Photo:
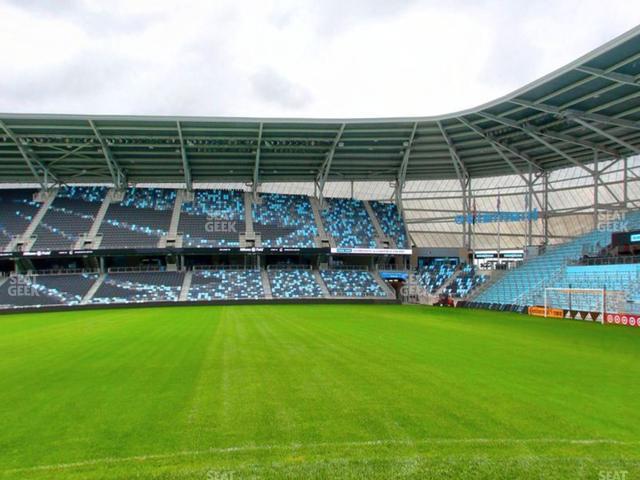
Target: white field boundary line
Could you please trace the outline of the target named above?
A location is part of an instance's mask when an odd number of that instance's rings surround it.
[[[504,438],[465,438],[459,439],[437,438],[429,439],[405,440],[384,440],[333,442],[323,442],[303,444],[275,445],[253,445],[213,448],[198,450],[190,450],[161,454],[151,454],[123,457],[107,457],[67,463],[52,464],[1,470],[2,474],[33,471],[78,468],[88,466],[135,462],[212,454],[220,454],[242,452],[280,450],[297,450],[305,448],[346,447],[393,446],[404,446],[434,444],[504,444],[557,444],[580,445],[620,445],[625,446],[640,445],[640,441],[627,441],[611,439],[583,439],[549,438],[516,439]]]

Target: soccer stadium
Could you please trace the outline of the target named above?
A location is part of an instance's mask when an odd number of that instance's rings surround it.
[[[42,114],[0,113],[0,478],[40,479],[439,478],[640,478],[640,31],[638,26],[566,66],[490,103],[455,113],[432,117],[337,119]]]

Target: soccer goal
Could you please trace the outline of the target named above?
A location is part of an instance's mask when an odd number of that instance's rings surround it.
[[[564,317],[588,319],[603,323],[607,313],[617,313],[625,311],[624,310],[626,300],[624,291],[619,291],[603,289],[577,288],[550,288],[545,288],[544,297],[544,316]]]

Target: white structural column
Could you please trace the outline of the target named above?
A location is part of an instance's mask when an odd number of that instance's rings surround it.
[[[264,124],[260,121],[258,132],[256,151],[254,166],[252,186],[252,192],[254,201],[257,200],[259,182],[260,180],[259,176],[261,148],[263,129]]]
[[[463,216],[464,220],[462,224],[463,234],[463,244],[466,249],[471,249],[471,236],[472,226],[468,221],[468,217],[471,211],[471,179],[452,142],[441,122],[437,122],[440,131],[448,147],[453,165],[461,187],[462,197]]]
[[[190,192],[192,189],[192,177],[190,164],[187,156],[185,143],[184,140],[181,123],[177,120],[176,125],[179,137],[181,153],[182,164],[185,183],[186,190]]]
[[[543,178],[543,224],[544,246],[548,245],[549,237],[549,202],[548,198],[549,190],[549,173],[545,171]]]
[[[95,124],[93,120],[88,120],[91,127],[101,147],[104,156],[116,190],[125,190],[127,183],[126,175],[118,163],[115,159],[107,142],[102,136]]]
[[[319,207],[321,210],[324,206],[324,188],[328,178],[331,166],[336,150],[339,145],[346,126],[344,122],[340,127],[330,149],[327,153],[322,166],[316,178],[318,193]]]
[[[593,176],[594,187],[593,196],[593,227],[595,230],[598,226],[599,200],[599,188],[600,176],[599,163],[598,152],[594,150]]]
[[[406,176],[412,147],[414,142],[418,124],[418,122],[415,122],[405,147],[401,164],[398,171],[394,193],[395,195],[395,202],[398,209],[403,214],[402,194],[406,181]]]
[[[533,204],[533,196],[534,184],[533,173],[530,169],[528,176],[527,205],[528,205],[527,214],[527,229],[526,242],[527,246],[531,246],[533,243],[533,222],[532,218]]]
[[[623,208],[626,209],[628,208],[629,199],[628,194],[628,158],[624,156],[623,163]]]

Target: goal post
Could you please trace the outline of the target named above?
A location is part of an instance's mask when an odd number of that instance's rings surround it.
[[[605,324],[606,313],[619,313],[624,311],[626,299],[624,291],[609,290],[602,288],[575,288],[547,287],[544,291],[544,316],[565,317],[567,313],[572,318],[581,313],[584,320],[590,314],[593,320]],[[558,314],[562,311],[562,315]]]

